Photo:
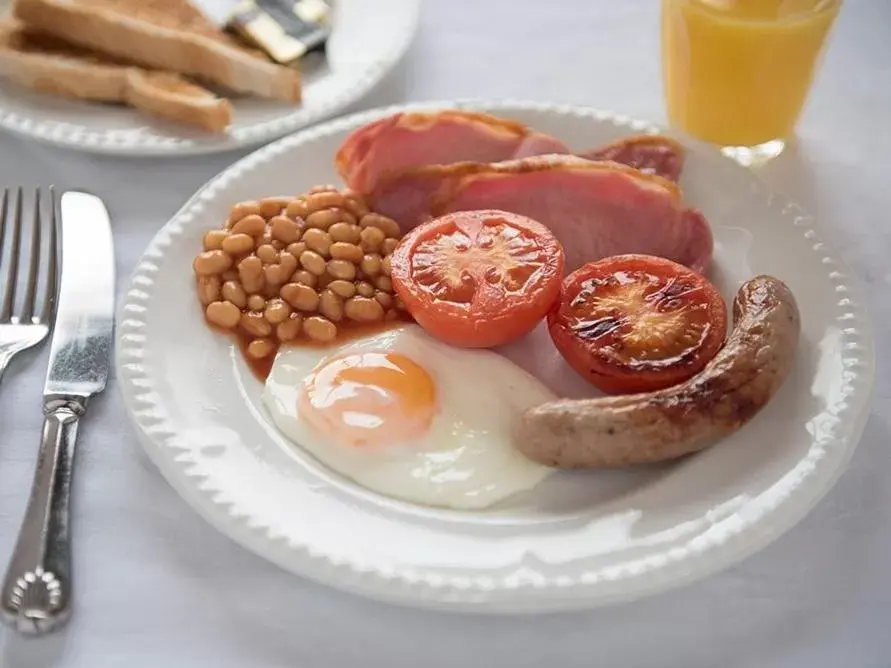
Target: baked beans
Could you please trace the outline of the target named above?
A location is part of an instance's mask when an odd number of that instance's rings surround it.
[[[354,265],[358,265],[363,258],[364,254],[360,247],[352,243],[339,241],[332,244],[329,249],[331,258],[347,260]]]
[[[230,255],[241,255],[249,253],[254,247],[254,240],[250,235],[242,233],[232,233],[222,240],[221,249]]]
[[[239,278],[244,289],[250,293],[256,293],[262,288],[263,282],[263,263],[258,256],[252,255],[243,259],[238,265]]]
[[[240,309],[246,308],[248,296],[241,284],[235,280],[228,280],[222,286],[222,297],[233,304]]]
[[[328,288],[320,296],[318,307],[320,313],[334,323],[340,322],[343,318],[344,314],[344,302],[342,298]]]
[[[329,275],[336,279],[345,280],[351,280],[355,278],[357,271],[356,265],[351,261],[344,259],[332,259],[328,261],[326,269]]]
[[[307,208],[312,213],[328,209],[343,209],[345,205],[345,198],[341,193],[335,190],[326,190],[314,192],[308,195],[306,199]]]
[[[233,304],[227,301],[219,301],[211,303],[207,307],[205,313],[207,320],[212,324],[225,329],[232,329],[238,324],[242,314],[240,310]]]
[[[354,283],[350,281],[340,279],[331,281],[326,288],[335,294],[345,299],[353,296],[356,291],[356,287]]]
[[[229,235],[226,230],[211,230],[206,233],[203,240],[203,246],[205,250],[217,250],[223,248],[223,244]]]
[[[262,236],[265,232],[266,226],[266,221],[258,214],[252,214],[238,220],[232,227],[230,231],[234,234],[244,233],[254,237]]]
[[[380,275],[375,279],[374,283],[376,288],[380,291],[388,293],[392,293],[393,291],[392,282],[389,276],[384,275]]]
[[[221,291],[221,280],[219,276],[213,275],[209,276],[202,276],[197,279],[198,292],[201,303],[205,306],[220,299]]]
[[[227,254],[222,250],[211,250],[200,253],[195,259],[193,265],[196,274],[200,276],[207,276],[221,274],[230,268],[233,263],[232,257]]]
[[[258,338],[251,341],[248,345],[247,350],[247,354],[254,359],[260,359],[265,358],[272,354],[275,350],[276,346],[272,341],[266,338]]]
[[[301,227],[298,223],[285,216],[277,215],[269,220],[270,229],[270,233],[273,239],[277,240],[283,244],[290,244],[298,241],[301,235]]]
[[[276,330],[276,338],[283,343],[287,343],[296,339],[300,333],[302,325],[302,316],[296,313],[292,313],[287,320],[277,325]]]
[[[362,248],[369,252],[375,252],[386,238],[384,232],[380,229],[376,227],[367,227],[360,230],[360,237]]]
[[[230,228],[236,223],[246,217],[252,215],[259,215],[261,210],[259,202],[253,201],[246,201],[234,205],[230,213],[227,226]]]
[[[400,230],[398,225],[394,220],[376,213],[368,213],[361,218],[360,227],[364,228],[373,227],[382,231],[386,237],[397,238],[400,236]]]
[[[306,205],[305,199],[301,197],[302,198],[297,198],[288,203],[285,209],[285,215],[294,220],[303,219],[308,215],[309,211]]]
[[[309,272],[317,276],[320,276],[324,274],[326,269],[326,260],[318,253],[311,250],[307,250],[300,254],[299,262],[302,267]]]
[[[293,273],[292,281],[298,283],[311,287],[315,287],[318,282],[318,277],[315,275],[303,269],[301,269]]]
[[[303,236],[303,242],[308,249],[324,257],[328,257],[332,246],[333,238],[330,233],[318,228],[311,228],[306,230]]]
[[[222,229],[210,230],[202,237],[202,247],[193,260],[197,294],[209,325],[239,334],[247,360],[269,360],[280,345],[306,340],[322,344],[336,340],[339,328],[381,322],[397,317],[401,304],[391,288],[389,257],[401,237],[397,222],[371,211],[362,195],[330,186],[318,186],[297,197],[272,197],[236,203]]]
[[[380,253],[386,256],[390,256],[393,252],[398,244],[398,240],[394,238],[387,238],[382,242],[381,247]]]
[[[296,259],[307,249],[305,242],[301,241],[292,243],[287,246],[286,251]]]
[[[268,336],[271,332],[272,326],[264,317],[262,313],[251,311],[242,314],[240,318],[240,326],[249,334],[255,337],[263,337]]]
[[[361,238],[361,227],[352,223],[342,222],[338,222],[331,225],[328,231],[333,241],[350,243],[355,244],[359,242]]]
[[[271,197],[260,200],[258,213],[266,219],[269,220],[283,213],[290,202],[292,198],[284,197]]]
[[[336,336],[337,332],[337,328],[331,321],[319,316],[312,316],[305,319],[303,323],[303,329],[306,335],[312,340],[318,342],[331,342]]]
[[[307,226],[327,230],[336,223],[341,222],[349,224],[355,224],[355,218],[345,210],[336,208],[315,211],[307,216],[306,221]]]
[[[372,277],[380,273],[381,269],[381,257],[376,253],[370,253],[364,255],[359,265],[360,270],[367,276]]]
[[[344,314],[351,320],[364,323],[379,321],[383,319],[384,311],[382,306],[377,300],[361,296],[355,296],[345,301],[344,307]]]
[[[286,278],[293,276],[298,267],[298,262],[297,258],[286,252],[280,255],[279,264],[282,271],[286,274]]]
[[[248,299],[248,307],[251,311],[255,312],[264,311],[266,304],[266,300],[260,295],[251,295]]]
[[[280,324],[289,318],[292,312],[290,306],[286,302],[279,298],[275,298],[268,301],[264,312],[264,316],[271,324],[276,325]]]
[[[393,305],[393,297],[391,293],[380,290],[376,290],[374,296],[374,297],[381,305],[385,310],[390,309]]]
[[[269,264],[264,267],[264,274],[266,289],[268,290],[280,286],[286,282],[293,273],[293,268],[289,272],[286,266],[282,264]]]
[[[281,290],[281,295],[283,299],[297,310],[309,312],[314,312],[318,306],[319,296],[315,289],[306,285],[295,283],[290,283],[283,286]]]
[[[269,244],[265,243],[256,248],[256,255],[264,265],[277,264],[279,259],[279,255],[275,248]]]

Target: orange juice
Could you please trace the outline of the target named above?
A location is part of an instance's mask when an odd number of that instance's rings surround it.
[[[662,29],[664,81],[669,120],[672,124],[694,136],[725,146],[753,146],[790,136],[807,96],[822,46],[841,5],[840,0],[663,0]]]

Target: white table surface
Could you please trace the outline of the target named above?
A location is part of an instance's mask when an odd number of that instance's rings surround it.
[[[5,630],[0,637],[0,667],[11,668],[309,667],[569,666],[886,667],[891,665],[891,393],[885,347],[880,345],[876,398],[871,419],[849,469],[826,499],[793,531],[736,567],[686,588],[634,603],[585,613],[518,618],[456,616],[391,607],[332,591],[280,571],[217,533],[180,500],[143,455],[126,420],[115,382],[93,406],[81,433],[74,492],[76,610],[68,629],[49,639],[23,640]],[[505,96],[595,105],[662,121],[657,0],[589,1],[427,0],[417,41],[403,67],[362,106],[410,100]],[[888,212],[891,187],[891,1],[848,0],[837,23],[823,70],[801,123],[799,145],[763,170],[763,177],[816,212],[836,246],[864,282],[879,342],[891,336],[891,217]],[[197,188],[238,156],[233,154],[174,160],[121,160],[70,153],[0,136],[0,183],[88,188],[104,197],[112,214],[118,253],[119,289],[150,238]],[[3,380],[0,401],[0,557],[5,564],[24,510],[41,422],[40,400],[47,348],[19,359]]]

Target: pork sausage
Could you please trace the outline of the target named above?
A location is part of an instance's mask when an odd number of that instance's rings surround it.
[[[515,441],[519,450],[532,460],[559,468],[607,468],[668,460],[703,449],[718,439],[736,431],[765,406],[785,380],[793,364],[800,333],[800,316],[793,294],[784,283],[770,276],[757,276],[742,285],[734,302],[734,328],[725,345],[700,373],[679,385],[653,392],[593,399],[553,401],[528,410],[522,415],[515,428]]]

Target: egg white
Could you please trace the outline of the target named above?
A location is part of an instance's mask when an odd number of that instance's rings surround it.
[[[514,449],[511,437],[514,420],[526,409],[555,398],[554,394],[530,374],[493,351],[454,348],[431,337],[416,325],[406,325],[329,348],[287,347],[279,351],[265,385],[264,402],[277,428],[293,443],[304,448],[326,465],[367,488],[388,496],[421,504],[462,509],[481,509],[520,491],[532,488],[553,471],[529,460]],[[305,378],[324,360],[341,355],[368,351],[402,353],[423,367],[435,382],[439,409],[428,432],[417,442],[384,447],[356,447],[336,442],[303,420],[296,409]]]

